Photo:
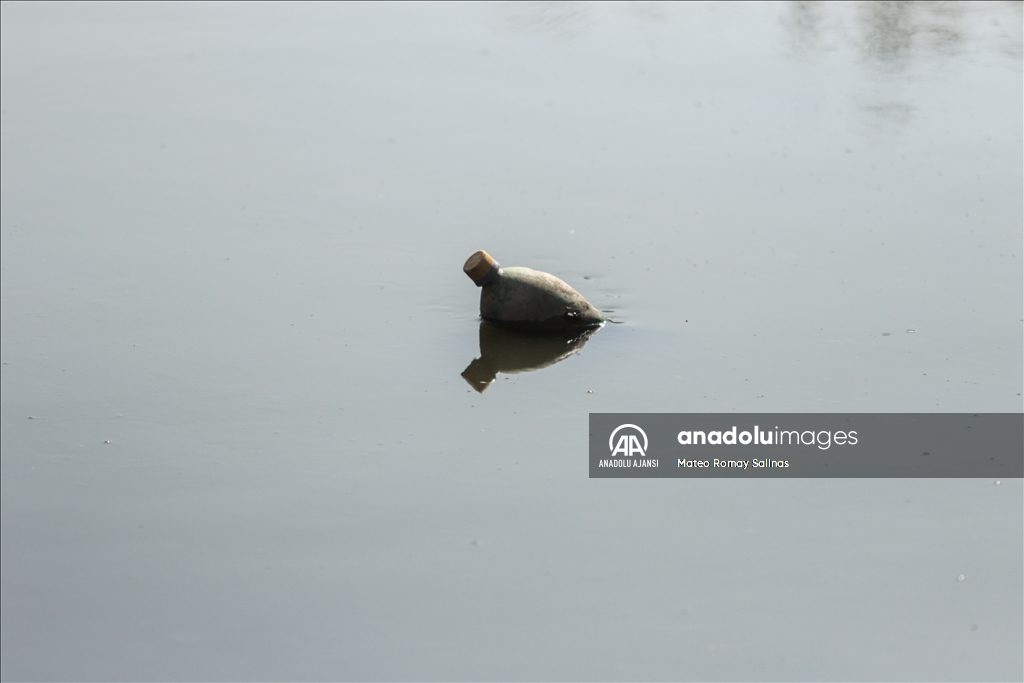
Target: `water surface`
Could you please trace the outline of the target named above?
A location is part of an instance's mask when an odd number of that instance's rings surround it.
[[[1024,338],[1021,4],[539,4],[480,5],[2,5],[2,404],[2,675],[3,679],[893,680],[1020,680],[1024,674],[1024,488],[1019,480],[590,481],[586,474],[588,412],[1021,412]],[[461,375],[482,352],[476,289],[460,267],[480,247],[502,262],[556,273],[616,320],[562,361],[529,373],[502,366],[484,394]]]

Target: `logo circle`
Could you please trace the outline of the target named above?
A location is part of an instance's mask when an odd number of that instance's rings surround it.
[[[611,434],[609,438],[609,450],[614,452],[614,437],[619,431],[625,428],[632,428],[637,430],[643,438],[643,449],[645,453],[648,448],[648,439],[646,434],[643,429],[636,425],[632,424],[624,424],[617,427]]]

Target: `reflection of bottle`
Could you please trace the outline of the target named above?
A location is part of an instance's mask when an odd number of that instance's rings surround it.
[[[557,363],[578,351],[595,332],[595,328],[540,335],[505,329],[500,329],[486,323],[481,323],[479,331],[480,357],[472,361],[461,375],[477,391],[482,393],[495,379],[498,373],[513,374],[541,369]]]
[[[480,315],[486,321],[505,328],[536,331],[556,331],[598,326],[606,321],[604,316],[573,288],[555,276],[527,268],[500,268],[497,262],[486,252],[481,250],[473,254],[464,265],[464,271],[481,289]]]

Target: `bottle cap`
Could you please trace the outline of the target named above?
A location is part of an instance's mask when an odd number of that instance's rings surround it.
[[[488,283],[496,276],[499,269],[499,265],[486,251],[480,250],[469,257],[464,266],[463,270],[474,282],[478,286],[482,287]]]

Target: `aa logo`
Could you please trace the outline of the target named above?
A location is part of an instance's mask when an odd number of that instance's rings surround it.
[[[637,456],[644,457],[648,446],[648,440],[644,431],[638,426],[631,424],[623,424],[616,428],[611,434],[609,441],[609,448],[613,457],[619,455],[628,457]],[[642,447],[638,438],[637,433],[642,437],[643,443]],[[616,435],[622,432],[616,442]]]

